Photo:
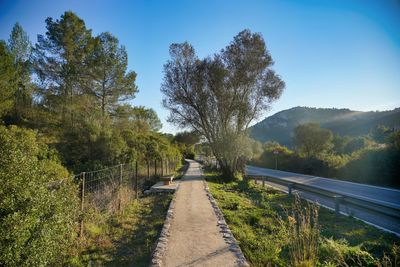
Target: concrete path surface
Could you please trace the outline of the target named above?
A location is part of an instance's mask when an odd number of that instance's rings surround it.
[[[168,242],[162,261],[164,266],[235,266],[239,265],[237,256],[230,249],[230,245],[225,241],[218,225],[219,221],[209,200],[201,173],[200,165],[194,161],[189,161],[190,165],[185,176],[181,182],[175,197],[174,210],[174,215],[170,225]]]

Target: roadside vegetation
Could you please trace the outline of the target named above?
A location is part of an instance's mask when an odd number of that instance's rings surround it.
[[[223,213],[228,224],[250,264],[254,266],[397,266],[400,262],[400,239],[392,234],[381,231],[354,218],[335,215],[332,211],[289,196],[269,187],[265,187],[246,181],[236,181],[225,183],[218,174],[208,170],[205,174],[211,191]]]
[[[327,129],[320,128],[318,124],[311,123],[309,124],[300,125],[294,130],[293,137],[293,142],[296,146],[292,149],[275,142],[267,142],[263,144],[255,141],[255,152],[253,158],[250,163],[257,166],[275,169],[277,164],[279,170],[308,174],[362,183],[399,188],[400,167],[400,130],[390,129],[384,126],[379,125],[372,129],[369,135],[363,136],[353,137],[333,135],[331,131]],[[274,154],[275,150],[280,154]]]
[[[85,224],[85,230],[86,234],[83,239],[78,241],[77,248],[74,252],[75,255],[68,261],[68,265],[77,266],[148,266],[160,232],[163,226],[166,214],[172,195],[168,194],[152,195],[145,196],[129,203],[123,211],[115,216],[104,216],[100,214],[96,216],[92,216],[90,221]]]

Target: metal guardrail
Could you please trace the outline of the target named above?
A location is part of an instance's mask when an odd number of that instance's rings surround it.
[[[254,175],[246,175],[247,178],[253,179],[257,181],[261,181],[264,187],[265,182],[269,182],[280,185],[287,186],[289,195],[291,195],[293,189],[299,189],[297,190],[308,192],[327,197],[332,198],[335,204],[335,212],[338,213],[340,212],[340,205],[348,203],[362,208],[367,210],[371,210],[375,212],[391,216],[391,217],[400,218],[400,206],[392,203],[377,200],[366,197],[356,195],[347,193],[339,192],[335,192],[334,190],[330,190],[318,186],[308,185],[270,176]]]

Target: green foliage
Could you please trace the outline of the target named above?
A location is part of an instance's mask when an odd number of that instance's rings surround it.
[[[394,149],[398,151],[400,151],[400,130],[397,130],[389,135],[386,139],[387,143]]]
[[[178,143],[183,143],[189,145],[193,145],[199,142],[200,141],[200,137],[196,132],[192,132],[184,131],[185,132],[180,132],[175,135],[174,137],[174,141]]]
[[[84,60],[90,50],[91,30],[87,29],[84,21],[72,12],[68,11],[63,14],[60,19],[56,20],[50,17],[46,19],[46,26],[47,30],[46,35],[38,35],[38,39],[34,49],[34,54],[33,61],[35,72],[39,78],[43,99],[49,109],[57,114],[62,123],[70,127],[74,126],[75,121],[76,109],[81,106],[81,101],[84,102],[88,98],[82,94],[85,75],[83,75],[87,67]]]
[[[399,187],[400,185],[398,178],[400,175],[400,170],[398,167],[400,164],[400,150],[390,147],[385,148],[362,150],[352,156],[345,166],[344,166],[338,170],[337,177],[342,179],[354,181],[356,182],[373,184],[381,186],[390,186]]]
[[[331,148],[333,136],[331,131],[326,129],[322,129],[318,124],[314,123],[307,123],[309,124],[298,125],[294,130],[294,143],[299,152],[305,154],[309,158],[312,156],[316,156],[322,152],[327,150]]]
[[[308,125],[296,127],[295,137],[300,146],[298,151],[293,151],[286,147],[276,142],[266,142],[263,146],[263,152],[258,158],[254,158],[250,163],[269,168],[275,168],[277,163],[278,169],[288,171],[314,175],[370,184],[399,187],[400,184],[397,178],[400,174],[398,166],[400,165],[400,131],[389,131],[385,138],[386,144],[377,144],[367,136],[352,137],[335,135],[331,143],[330,138],[326,138],[324,142],[319,142],[320,138],[315,138],[315,132],[324,131],[316,125]],[[328,132],[324,134],[328,137],[331,136]],[[279,151],[278,155],[274,154],[274,151]]]
[[[244,181],[238,182],[233,182],[226,184],[211,182],[212,179],[208,173],[207,175],[211,192],[218,203],[231,230],[235,237],[239,242],[241,248],[244,253],[246,258],[252,266],[285,266],[285,262],[280,256],[284,247],[287,242],[287,233],[283,222],[272,209],[271,202],[276,196],[272,193],[268,192],[263,192],[253,185],[248,184]]]
[[[308,174],[356,182],[385,186],[400,187],[397,177],[399,177],[400,151],[393,145],[389,145],[381,148],[371,147],[363,148],[350,154],[337,154],[328,152],[322,153],[316,157],[307,158],[278,144],[272,145],[274,143],[267,143],[261,156],[257,159],[253,159],[250,163],[256,165],[273,169],[275,168],[275,160],[277,159],[279,170]],[[278,155],[273,154],[274,149],[281,151]]]
[[[190,159],[194,159],[196,154],[195,151],[195,145],[200,142],[200,135],[193,131],[192,132],[184,131],[185,132],[180,132],[175,135],[173,139],[173,141],[178,147],[184,157],[185,158]]]
[[[14,100],[13,110],[8,115],[7,124],[28,124],[31,117],[32,94],[33,88],[30,77],[31,71],[31,66],[30,59],[32,47],[27,34],[23,29],[19,23],[16,23],[13,28],[8,43],[8,49],[12,56],[15,73],[15,79],[13,83],[15,87],[15,91],[13,96]]]
[[[243,30],[236,35],[231,43],[214,56],[199,60],[192,45],[188,43],[175,43],[170,45],[170,58],[164,66],[164,80],[161,90],[164,95],[163,104],[170,112],[169,121],[183,127],[188,127],[199,133],[207,142],[216,157],[223,172],[229,177],[236,172],[243,172],[245,159],[247,159],[249,154],[247,149],[248,141],[248,128],[250,123],[269,107],[271,103],[279,98],[285,85],[282,79],[272,69],[273,61],[261,34],[253,33],[249,30]]]
[[[374,140],[379,143],[384,143],[386,139],[390,133],[390,129],[389,128],[385,126],[380,124],[380,125],[375,126],[371,131],[371,135]]]
[[[77,189],[70,178],[68,173],[55,158],[55,154],[39,141],[35,132],[30,130],[25,130],[14,126],[7,128],[0,125],[0,236],[0,265],[9,266],[41,266],[62,263],[75,237],[75,225],[77,213]]]
[[[399,248],[396,244],[400,241],[397,236],[379,230],[351,217],[342,216],[338,217],[333,212],[322,207],[318,209],[316,207],[277,191],[269,187],[264,187],[249,181],[223,183],[218,174],[206,172],[206,176],[211,192],[218,203],[230,228],[238,242],[247,259],[252,266],[378,266],[396,266],[394,265],[378,265],[382,258],[386,255],[390,262],[394,263],[399,254]],[[294,254],[294,248],[298,248]]]
[[[101,110],[103,118],[117,106],[118,101],[123,101],[133,99],[137,89],[135,82],[136,78],[136,73],[132,71],[127,72],[128,58],[125,47],[119,45],[118,39],[109,33],[103,33],[91,40],[88,49],[89,50],[86,61],[87,66],[90,66],[86,70],[90,79],[84,81],[86,89],[90,95],[94,96],[96,105]]]
[[[85,22],[74,13],[67,10],[59,19],[46,18],[46,35],[39,35],[33,51],[27,35],[18,23],[14,26],[8,42],[0,41],[0,122],[38,130],[26,130],[14,126],[9,128],[0,125],[0,266],[43,266],[82,265],[78,255],[65,263],[66,258],[76,252],[76,237],[79,208],[78,201],[78,189],[66,168],[75,173],[101,169],[107,166],[130,162],[181,158],[180,151],[168,136],[158,133],[162,126],[160,120],[154,110],[142,106],[134,107],[125,102],[133,98],[138,90],[135,82],[137,73],[128,70],[127,51],[111,33],[102,33],[96,37],[92,37],[92,31],[86,27]],[[143,226],[139,225],[138,236],[150,226],[148,236],[137,239],[134,266],[149,258],[157,233],[156,228],[161,225],[165,214],[160,212],[154,222]],[[100,238],[109,228],[89,220],[86,231],[95,239]],[[105,201],[106,197],[102,196],[102,204],[117,206],[133,195],[129,192],[121,190],[117,192],[110,187],[109,196],[119,195],[121,202]],[[85,219],[92,218],[85,210]],[[111,230],[120,231],[119,225]],[[133,233],[125,230],[124,235]],[[88,207],[91,198],[87,196]],[[141,211],[148,211],[145,205]],[[143,252],[138,253],[141,244]],[[126,264],[123,259],[120,264]]]
[[[118,128],[122,129],[126,129],[128,128],[137,132],[145,133],[149,131],[157,132],[161,130],[162,126],[161,122],[154,110],[150,108],[150,109],[143,107],[144,106],[133,107],[127,104],[123,104],[116,107],[113,115],[117,118],[116,123]]]
[[[332,141],[333,145],[333,152],[335,152],[335,154],[344,154],[345,152],[345,148],[349,141],[350,141],[350,137],[346,136],[342,136],[338,134],[335,134]]]
[[[135,83],[136,73],[127,69],[127,51],[111,33],[102,33],[94,38],[90,29],[86,28],[85,22],[74,13],[68,11],[63,14],[60,19],[46,18],[47,35],[39,35],[34,49],[33,60],[34,71],[38,78],[36,85],[39,88],[34,110],[33,125],[45,133],[51,145],[57,148],[60,152],[63,163],[71,170],[75,172],[85,171],[126,162],[139,158],[153,158],[171,154],[172,149],[168,141],[162,139],[157,145],[153,154],[149,139],[154,137],[153,133],[159,131],[162,126],[157,114],[152,110],[142,106],[134,107],[124,102],[133,98],[138,90]],[[145,147],[149,147],[146,157],[140,153]]]
[[[85,225],[85,230],[87,234],[77,252],[77,256],[69,259],[69,265],[76,266],[86,266],[92,264],[99,266],[126,266],[130,265],[137,266],[148,266],[156,241],[164,223],[165,215],[169,205],[172,195],[150,195],[129,203],[121,213],[112,217],[101,214],[95,214],[91,218]]]
[[[14,101],[13,96],[15,92],[15,88],[14,83],[16,75],[13,63],[13,58],[11,54],[8,50],[4,41],[0,41],[0,120],[12,109]]]
[[[318,259],[318,252],[320,232],[319,217],[319,210],[317,205],[309,203],[303,206],[301,202],[300,197],[296,195],[294,203],[288,212],[288,222],[287,226],[288,232],[288,247],[290,259],[293,266],[316,266]]]
[[[369,146],[370,146],[370,142],[366,137],[361,136],[353,138],[347,142],[344,148],[344,153],[350,154],[357,151],[361,150]]]
[[[123,137],[127,144],[129,150],[129,154],[133,159],[137,159],[147,161],[158,160],[160,159],[181,157],[180,151],[176,146],[171,144],[165,137],[160,134],[156,133],[146,134],[138,134],[132,131],[127,130],[122,132]]]
[[[325,262],[329,262],[334,264],[334,266],[376,266],[377,260],[368,252],[362,249],[361,245],[351,246],[349,244],[345,239],[335,240],[331,238],[323,238],[321,243],[320,250],[320,257],[321,261]]]

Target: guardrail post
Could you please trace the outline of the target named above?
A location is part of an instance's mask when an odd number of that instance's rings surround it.
[[[335,211],[336,215],[339,215],[340,213],[340,203],[342,202],[343,196],[339,195],[335,195],[334,197],[335,207]]]
[[[85,190],[85,172],[82,173],[81,191],[81,214],[80,227],[80,231],[79,236],[82,237],[83,237],[84,227],[84,223],[83,214],[84,208]]]
[[[265,187],[265,176],[263,176],[262,179],[262,186]]]
[[[294,188],[294,184],[293,183],[289,183],[288,186],[288,195],[291,196],[292,194],[292,189]]]

